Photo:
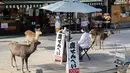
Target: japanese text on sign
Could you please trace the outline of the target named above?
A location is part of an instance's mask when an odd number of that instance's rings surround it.
[[[74,68],[76,68],[76,61],[75,63],[76,59],[76,55],[75,44],[73,41],[71,44],[70,42],[70,48],[69,46],[70,50],[71,54],[72,54],[70,58],[71,58],[71,66],[72,70]]]
[[[77,42],[68,42],[67,45],[68,45],[67,48],[68,46],[67,53],[67,73],[79,73],[79,60],[78,53]]]
[[[57,33],[56,41],[55,50],[55,60],[62,61],[63,52],[64,46],[65,35],[61,33]]]

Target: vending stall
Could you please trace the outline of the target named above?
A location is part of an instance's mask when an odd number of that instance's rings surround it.
[[[114,5],[112,5],[111,10],[111,14],[112,18],[111,22],[113,23],[122,22],[129,22],[130,20],[130,0],[115,0]]]
[[[112,11],[111,9],[112,13],[111,14],[112,18],[111,22],[113,23],[118,22],[129,22],[130,20],[130,5],[128,4],[116,4],[112,6]]]

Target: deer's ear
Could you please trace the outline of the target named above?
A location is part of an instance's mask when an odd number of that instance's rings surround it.
[[[36,31],[39,29],[35,28],[35,32]]]
[[[28,34],[28,30],[24,32],[25,35]]]
[[[41,30],[41,28],[38,28],[38,30]]]

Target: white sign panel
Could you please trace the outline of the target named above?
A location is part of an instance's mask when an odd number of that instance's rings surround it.
[[[57,33],[56,39],[55,52],[55,61],[59,61],[62,62],[63,56],[64,45],[65,39],[65,34],[59,33]]]
[[[29,14],[29,8],[27,4],[26,13],[27,14]]]
[[[1,23],[1,28],[8,28],[8,23]]]
[[[77,42],[73,41],[72,42],[68,42],[67,45],[67,62],[66,69],[67,73],[79,73],[79,51],[78,47]]]
[[[33,9],[29,9],[29,16],[33,16]]]
[[[39,16],[39,9],[36,9],[36,11],[35,16]]]

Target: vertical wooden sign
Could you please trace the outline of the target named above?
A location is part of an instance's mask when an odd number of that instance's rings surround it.
[[[67,63],[66,68],[66,73],[79,73],[80,72],[79,69],[79,50],[77,44],[77,42],[75,41],[71,41],[73,42],[67,42],[67,61],[66,65]]]
[[[56,38],[55,52],[55,56],[54,57],[55,61],[58,61],[62,63],[63,57],[64,44],[65,40],[65,34],[59,33],[58,31]]]

